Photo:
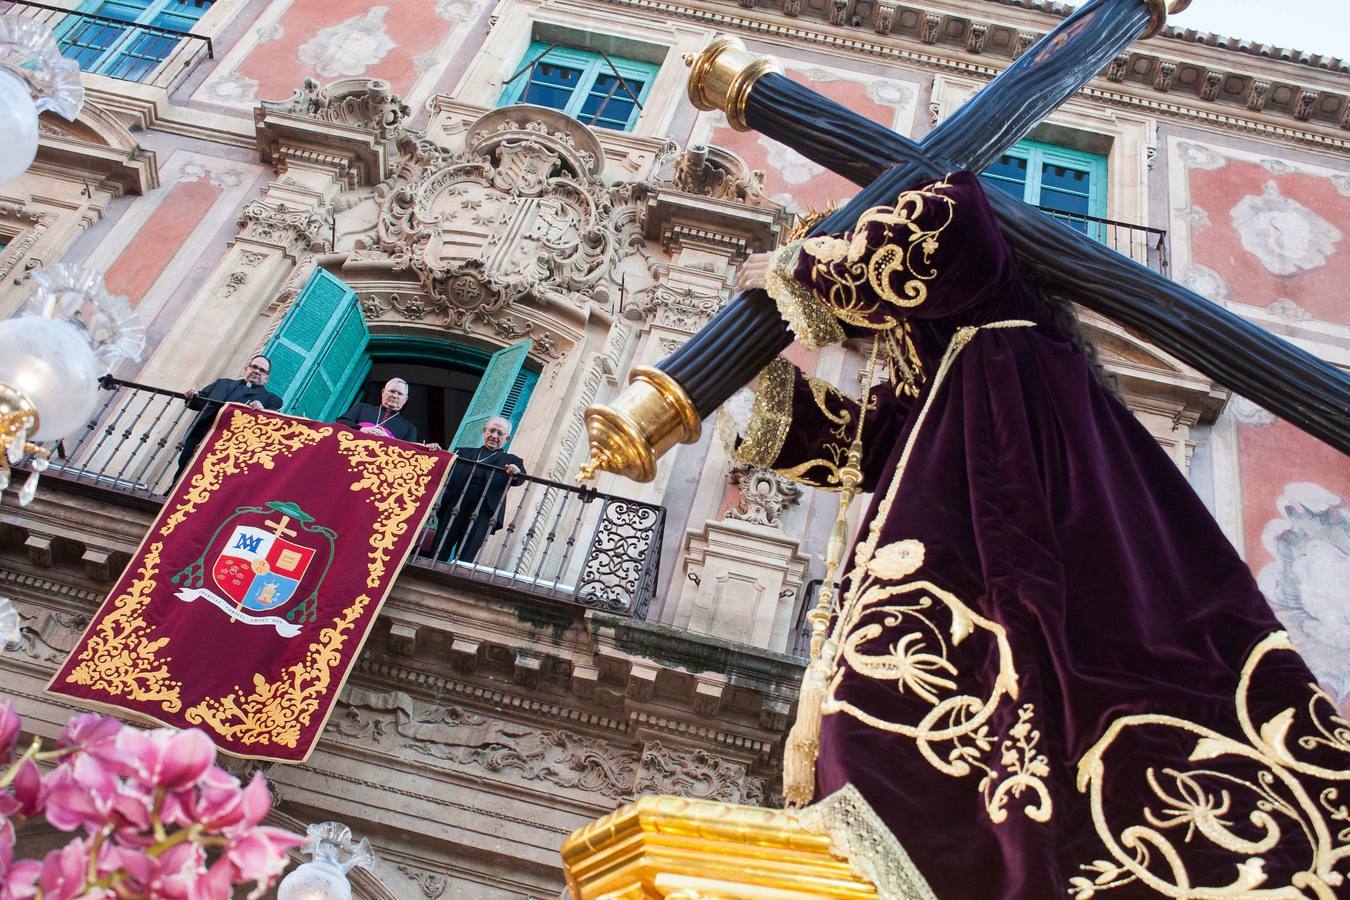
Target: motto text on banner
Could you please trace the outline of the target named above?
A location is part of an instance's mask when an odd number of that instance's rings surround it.
[[[200,727],[225,751],[241,756],[289,762],[304,761],[313,749],[355,659],[442,486],[453,455],[313,421],[230,405],[225,409],[115,587],[48,688],[50,692],[119,709],[175,727]]]

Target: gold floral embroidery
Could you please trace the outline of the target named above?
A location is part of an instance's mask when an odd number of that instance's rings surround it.
[[[920,541],[908,540],[886,545],[854,570],[857,595],[845,608],[836,626],[835,671],[822,707],[823,714],[845,713],[872,727],[913,739],[922,757],[937,770],[952,777],[964,777],[977,770],[983,774],[978,785],[992,823],[1005,822],[1009,800],[1031,794],[1022,812],[1036,822],[1049,821],[1053,803],[1044,779],[1050,773],[1047,758],[1036,750],[1041,734],[1033,728],[1034,704],[1020,706],[1017,721],[1003,737],[989,725],[1004,697],[1017,700],[1018,680],[1004,626],[981,616],[954,595],[925,580],[903,581],[923,565],[924,547]],[[893,721],[870,713],[838,696],[846,672],[879,682],[894,682],[898,693],[910,695],[927,705],[927,711],[914,722]],[[975,635],[994,642],[998,660],[997,674],[986,698],[958,691],[959,669],[951,658],[954,650]],[[914,628],[895,639],[895,629],[905,624]]]
[[[226,738],[248,744],[267,744],[294,748],[326,696],[333,679],[333,670],[343,662],[342,651],[348,632],[353,630],[372,598],[365,594],[357,597],[309,647],[305,659],[289,667],[280,679],[270,683],[262,673],[255,673],[251,695],[239,687],[224,697],[204,699],[184,713],[189,722],[207,725]],[[417,510],[420,499],[428,492],[437,457],[423,451],[339,432],[339,448],[356,477],[348,489],[366,493],[366,501],[375,504],[380,513],[372,528],[366,585],[373,590],[381,585],[390,561],[389,552],[408,529],[408,520]]]
[[[315,428],[305,421],[273,415],[257,416],[244,409],[231,409],[228,425],[218,436],[201,462],[201,471],[193,476],[180,503],[164,521],[159,533],[166,537],[219,488],[227,475],[248,471],[255,463],[265,469],[273,469],[277,456],[287,456],[303,446],[310,445],[333,432],[332,428]]]
[[[75,666],[65,678],[67,683],[96,687],[112,696],[125,696],[134,701],[159,702],[166,712],[176,712],[181,707],[180,692],[182,683],[169,677],[168,665],[173,658],[158,654],[170,641],[167,637],[153,637],[153,630],[142,614],[156,588],[156,579],[164,542],[157,541],[147,546],[138,576],[130,585],[128,591],[113,599],[113,610],[102,617],[88,638]]]
[[[798,254],[804,242],[797,241],[785,245],[773,253],[766,277],[765,290],[776,303],[779,313],[787,323],[799,342],[810,348],[818,348],[842,341],[845,335],[833,313],[809,288],[797,281],[794,275]]]
[[[374,504],[380,513],[373,527],[367,585],[371,589],[377,588],[385,573],[390,551],[408,528],[407,521],[418,509],[420,500],[426,493],[430,474],[438,462],[435,457],[423,451],[401,447],[386,441],[359,438],[347,432],[338,434],[339,452],[348,458],[350,467],[361,477],[348,488],[354,492],[363,492],[366,502]]]
[[[237,687],[233,693],[219,698],[205,698],[183,714],[190,723],[208,726],[223,737],[246,745],[263,744],[294,748],[326,695],[332,680],[332,670],[343,661],[341,653],[347,636],[370,602],[369,596],[363,594],[335,619],[331,627],[322,630],[318,640],[311,644],[304,659],[288,668],[280,680],[270,682],[260,673],[254,674],[252,694]]]
[[[762,467],[771,467],[782,450],[792,419],[792,397],[796,367],[784,358],[778,357],[761,371],[758,388],[745,439],[736,451],[737,458],[742,462]]]
[[[1079,763],[1077,787],[1088,795],[1093,824],[1109,856],[1080,866],[1084,874],[1070,878],[1070,891],[1075,900],[1087,900],[1099,893],[1135,883],[1171,898],[1268,897],[1313,897],[1331,900],[1347,885],[1346,875],[1338,870],[1350,857],[1350,812],[1339,796],[1339,789],[1326,784],[1319,792],[1310,781],[1350,782],[1350,724],[1335,714],[1331,699],[1314,685],[1302,723],[1292,706],[1259,725],[1252,719],[1248,695],[1261,660],[1275,651],[1296,652],[1284,631],[1263,638],[1244,665],[1235,695],[1241,739],[1187,720],[1157,713],[1117,718]],[[1102,797],[1109,753],[1127,731],[1144,728],[1174,729],[1195,737],[1186,768],[1145,769],[1145,780],[1161,807],[1144,806],[1141,821],[1123,828],[1109,824]],[[1233,853],[1232,882],[1200,886],[1188,870],[1185,851],[1200,841],[1209,843],[1199,850],[1213,868],[1214,847]],[[1270,884],[1263,856],[1280,847],[1282,859],[1291,859],[1290,846],[1306,847],[1307,864],[1284,884]],[[1124,769],[1138,754],[1129,748],[1121,752],[1116,768]],[[1344,755],[1345,767],[1331,768],[1326,765],[1328,754]],[[1302,757],[1297,750],[1319,752],[1318,763]],[[1296,724],[1306,733],[1291,741]]]

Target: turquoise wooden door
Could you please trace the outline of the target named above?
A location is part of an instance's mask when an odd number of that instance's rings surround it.
[[[488,420],[495,416],[502,416],[512,420],[513,431],[533,387],[533,380],[520,379],[532,341],[527,340],[493,353],[484,371],[482,378],[451,443],[450,448],[474,448],[482,445],[482,431]]]
[[[340,279],[320,268],[316,268],[291,306],[276,332],[263,351],[273,364],[269,388],[283,398],[282,411],[322,421],[331,421],[345,411],[369,366],[367,351],[370,336],[356,293]]]

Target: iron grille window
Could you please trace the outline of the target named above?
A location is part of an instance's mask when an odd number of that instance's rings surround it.
[[[62,54],[76,61],[83,70],[125,80],[143,82],[168,58],[209,6],[209,3],[180,0],[86,0],[55,29]]]
[[[656,65],[614,57],[604,53],[534,41],[525,53],[520,67],[506,83],[499,106],[526,103],[558,109],[587,125],[627,131],[634,127],[657,71]]]

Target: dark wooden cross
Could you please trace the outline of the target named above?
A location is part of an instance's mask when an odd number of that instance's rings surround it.
[[[864,187],[854,199],[824,220],[812,233],[837,233],[848,229],[866,208],[891,203],[903,189],[958,169],[982,170],[1045,118],[1147,29],[1157,30],[1163,20],[1163,0],[1091,0],[1055,28],[919,143],[904,138],[773,72],[760,76],[729,117],[733,124],[758,130]],[[1044,288],[1144,333],[1158,346],[1341,451],[1350,453],[1350,376],[999,190],[992,190],[989,198],[1010,242]],[[708,416],[791,342],[792,336],[766,293],[754,291],[734,297],[700,332],[656,366],[683,387],[700,418]]]

